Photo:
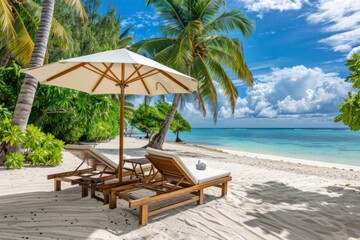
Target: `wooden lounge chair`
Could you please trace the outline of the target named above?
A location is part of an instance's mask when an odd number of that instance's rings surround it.
[[[196,159],[191,159],[181,158],[177,155],[173,153],[147,148],[147,157],[156,169],[158,175],[155,174],[152,178],[147,181],[111,189],[109,208],[116,208],[116,198],[119,197],[129,202],[130,208],[139,207],[139,225],[146,225],[148,222],[148,217],[157,214],[175,207],[184,205],[190,203],[195,202],[199,205],[203,203],[203,190],[208,187],[217,187],[221,188],[221,196],[226,196],[228,183],[231,179],[230,172],[218,169],[213,169],[209,167],[205,170],[196,170]],[[136,198],[135,196],[136,190],[146,189],[154,191],[156,195],[146,197]],[[172,203],[152,209],[148,208],[165,201]],[[159,173],[161,177],[159,179]]]
[[[81,194],[82,198],[88,196],[89,188],[91,191],[91,197],[103,201],[106,205],[109,200],[109,196],[111,187],[118,186],[117,174],[118,164],[113,161],[94,148],[88,145],[66,145],[65,149],[77,157],[82,161],[77,168],[73,171],[52,174],[47,176],[48,179],[54,179],[54,191],[61,191],[61,182],[68,182],[74,185],[76,184],[82,186]],[[97,191],[103,192],[104,198],[97,197],[95,193]],[[133,175],[132,171],[125,171],[124,177]],[[149,169],[149,168],[140,169],[143,171]],[[85,168],[80,168],[83,166],[88,166]],[[138,180],[134,180],[136,183]]]

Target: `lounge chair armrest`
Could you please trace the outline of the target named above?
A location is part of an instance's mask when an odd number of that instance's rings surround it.
[[[47,179],[53,179],[59,177],[71,176],[80,174],[85,173],[91,172],[95,169],[93,168],[87,168],[89,169],[84,169],[73,171],[63,172],[61,173],[51,174],[47,176]]]

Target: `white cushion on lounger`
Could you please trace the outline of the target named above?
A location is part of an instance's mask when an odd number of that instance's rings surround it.
[[[180,158],[177,154],[170,152],[161,151],[156,149],[148,148],[146,150],[148,154],[156,155],[171,158],[175,160],[179,165],[188,175],[194,183],[199,184],[211,181],[217,179],[225,177],[230,176],[230,172],[224,170],[211,168],[212,167],[207,167],[206,170],[198,170],[196,169],[197,159],[193,158],[186,158],[184,157]]]
[[[207,166],[205,170],[198,170],[196,169],[196,165],[198,161],[199,160],[195,158],[191,158],[181,157],[181,159],[195,178],[197,179],[198,183],[199,184],[207,182],[221,178],[225,177],[230,176],[231,173],[228,171],[220,169],[212,168],[208,166]],[[202,158],[203,162],[205,161]]]
[[[67,145],[66,144],[65,149],[81,159],[84,160],[81,156],[83,155],[83,152],[76,152],[78,151],[82,151],[87,150],[88,154],[89,155],[93,158],[97,160],[97,161],[107,165],[114,169],[118,169],[118,158],[114,159],[110,159],[90,145]],[[135,157],[127,155],[124,154],[124,159],[140,159],[145,157]],[[130,163],[129,167],[131,167],[132,168]]]
[[[93,158],[99,162],[101,162],[109,166],[114,169],[117,169],[118,164],[113,161],[101,153],[91,146],[87,145],[67,145],[66,144],[65,149],[73,154],[79,158],[83,160],[84,160],[82,156],[85,153],[81,152],[76,152],[78,151],[82,151],[87,150],[88,154]]]

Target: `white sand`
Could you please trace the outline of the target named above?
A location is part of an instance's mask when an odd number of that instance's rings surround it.
[[[219,189],[207,188],[203,206],[197,206],[190,204],[150,218],[149,224],[144,227],[138,227],[137,209],[130,209],[125,201],[118,201],[118,208],[110,211],[107,206],[91,198],[80,198],[80,188],[63,183],[63,191],[53,193],[53,181],[45,180],[48,174],[65,171],[73,170],[79,161],[69,153],[64,152],[64,161],[61,166],[52,168],[26,168],[19,170],[0,170],[0,239],[176,239],[325,239],[360,239],[360,172],[354,167],[352,171],[340,168],[307,165],[302,161],[291,162],[266,159],[259,156],[255,158],[237,152],[238,156],[205,148],[178,144],[165,144],[164,149],[176,151],[183,155],[206,159],[208,165],[232,171],[233,180],[229,186],[228,197],[219,198]],[[125,142],[126,154],[133,155],[144,155],[144,149],[139,148],[145,144],[144,140],[127,138]],[[97,145],[98,149],[110,157],[117,158],[118,143],[114,141],[109,143]]]

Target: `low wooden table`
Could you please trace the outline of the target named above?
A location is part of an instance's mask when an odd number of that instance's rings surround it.
[[[134,175],[137,178],[142,178],[150,176],[155,173],[153,166],[150,161],[146,158],[133,158],[131,159],[123,159],[125,165],[125,163],[129,163],[133,166],[131,167],[133,168],[125,167],[123,169],[131,171],[133,173],[130,175],[130,179],[132,179]],[[148,173],[149,174],[145,174],[145,170],[149,170],[142,167],[145,165],[150,165],[150,169]],[[139,169],[136,168],[139,167]]]

